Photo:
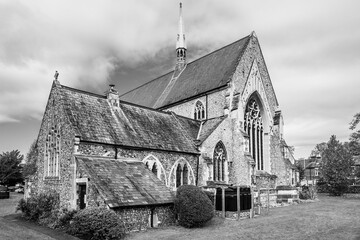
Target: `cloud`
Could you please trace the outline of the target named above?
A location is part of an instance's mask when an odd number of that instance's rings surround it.
[[[102,93],[110,82],[116,83],[121,92],[125,92],[164,73],[173,67],[178,15],[178,1],[158,0],[117,1],[107,0],[102,1],[84,0],[72,1],[6,0],[0,2],[0,123],[18,121],[30,118],[41,119],[49,93],[55,69],[59,71],[60,75],[59,79],[62,84],[95,92]],[[302,149],[301,156],[306,156],[306,151],[310,151],[309,143],[325,141],[331,131],[344,137],[347,133],[348,122],[358,110],[360,82],[358,79],[360,59],[360,32],[358,26],[360,16],[357,12],[360,6],[358,1],[352,0],[341,2],[333,0],[322,0],[311,2],[281,0],[277,1],[199,0],[195,1],[183,0],[183,10],[189,58],[194,59],[256,31],[284,117],[288,144],[298,146]]]

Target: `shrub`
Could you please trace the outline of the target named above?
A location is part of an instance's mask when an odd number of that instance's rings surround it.
[[[191,185],[181,185],[177,190],[175,202],[175,209],[178,216],[179,223],[180,225],[188,228],[201,226],[208,221],[212,219],[214,212],[212,203],[207,195],[198,187]]]
[[[119,239],[123,238],[125,234],[125,230],[123,222],[121,221],[119,217],[114,211],[106,209],[95,208],[93,209],[85,209],[78,212],[74,214],[73,218],[67,231],[69,234],[85,239],[93,240],[100,239]]]
[[[26,200],[22,199],[20,200],[16,209],[16,212],[20,210],[25,218],[33,221],[37,221],[41,218],[45,218],[52,214],[51,213],[51,212],[59,207],[59,195],[55,192],[52,192],[48,193],[42,193],[35,195],[31,197]]]
[[[302,199],[306,200],[309,199],[316,199],[317,197],[316,187],[312,185],[309,186],[303,185],[301,191],[299,193],[299,198]]]

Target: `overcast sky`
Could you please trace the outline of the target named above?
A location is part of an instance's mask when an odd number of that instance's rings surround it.
[[[115,83],[118,90],[123,93],[152,79],[172,69],[174,65],[179,1],[169,0],[132,0],[125,1],[113,0],[53,1],[41,0],[0,0],[0,152],[18,149],[25,155],[33,140],[37,138],[41,120],[49,94],[55,70],[60,72],[59,80],[61,84],[102,94],[108,87],[108,83]],[[339,1],[245,0],[186,0],[182,3],[189,59],[194,59],[248,35],[254,30],[258,37],[284,118],[285,139],[289,145],[295,146],[295,157],[308,157],[315,144],[328,140],[333,133],[342,141],[346,141],[350,135],[349,124],[354,114],[360,111],[360,1]]]

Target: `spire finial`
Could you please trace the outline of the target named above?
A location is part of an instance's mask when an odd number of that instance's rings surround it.
[[[186,64],[186,52],[187,46],[186,48],[185,33],[184,26],[182,16],[182,4],[180,1],[179,7],[180,5],[179,12],[179,21],[177,39],[176,46],[177,62],[176,67],[181,70]]]

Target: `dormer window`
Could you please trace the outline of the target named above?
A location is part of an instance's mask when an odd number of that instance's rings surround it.
[[[205,108],[202,102],[201,101],[197,101],[195,105],[194,112],[194,119],[197,120],[204,120],[206,118],[205,109]]]

